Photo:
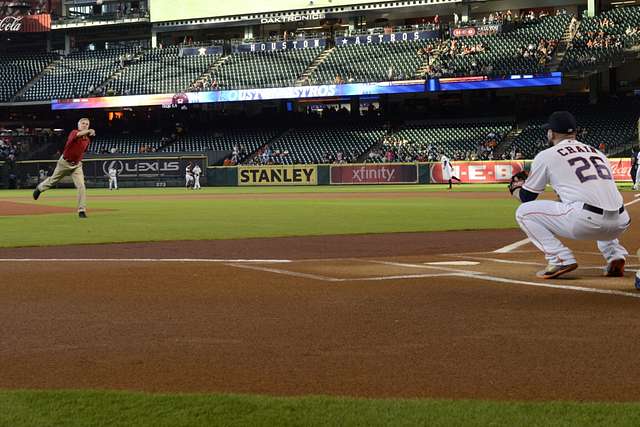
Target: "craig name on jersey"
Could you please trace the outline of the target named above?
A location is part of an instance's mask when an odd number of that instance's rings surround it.
[[[618,210],[623,202],[622,197],[617,189],[609,163],[605,155],[595,148],[584,144],[576,140],[564,140],[554,146],[542,151],[535,157],[531,169],[531,173],[524,186],[526,190],[537,193],[542,193],[549,182],[564,203],[583,202],[606,210]]]

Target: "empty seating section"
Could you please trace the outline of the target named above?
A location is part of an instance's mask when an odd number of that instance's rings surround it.
[[[209,150],[226,151],[232,152],[235,146],[240,149],[244,145],[244,152],[253,153],[278,135],[282,131],[277,129],[231,129],[227,130],[212,131],[182,135],[175,142],[170,142],[167,138],[163,139],[161,135],[141,135],[97,136],[90,147],[92,153],[111,153],[113,148],[119,154],[137,154],[141,152],[141,147],[146,147],[146,152],[155,151],[163,153],[194,152],[202,153]]]
[[[234,90],[261,87],[289,87],[294,86],[296,81],[322,51],[324,48],[308,48],[304,49],[294,49],[263,52],[237,52],[230,56],[222,66],[214,73],[214,77],[220,89]]]
[[[470,55],[456,55],[444,61],[445,76],[465,76],[475,74],[507,75],[516,74],[529,74],[545,72],[545,63],[540,61],[535,55],[526,57],[520,53],[521,49],[532,45],[537,47],[541,39],[548,41],[557,41],[561,39],[568,27],[571,17],[566,15],[544,17],[534,22],[522,23],[512,30],[497,34],[460,38],[459,42],[465,44],[484,44],[485,51]]]
[[[59,56],[56,54],[44,54],[22,55],[0,55],[0,70],[3,80],[0,86],[0,102],[7,102],[22,88],[30,81],[44,70],[52,61]]]
[[[467,152],[476,153],[480,144],[484,143],[493,138],[499,144],[506,134],[510,132],[513,126],[510,122],[493,122],[489,123],[447,124],[418,125],[399,130],[395,136],[408,142],[402,146],[403,153],[414,158],[420,153],[427,154],[429,150],[439,153],[443,153],[452,158],[457,153],[463,154]]]
[[[418,40],[420,41],[402,41],[373,44],[338,46],[314,72],[311,79],[318,84],[333,84],[337,77],[345,82],[372,82],[389,80],[389,72],[391,68],[393,79],[413,79],[424,61],[416,52],[427,45],[429,41]]]
[[[131,64],[122,70],[121,74],[108,83],[107,92],[113,92],[117,95],[133,95],[163,93],[178,93],[186,91],[194,80],[198,78],[213,65],[220,55],[191,55],[179,56],[179,47],[174,46],[161,49],[154,49],[144,52],[133,60]]]
[[[244,146],[243,152],[252,153],[278,135],[280,131],[276,129],[235,129],[231,130],[226,130],[197,133],[191,133],[180,137],[178,141],[166,147],[163,152],[201,152],[210,150],[223,151],[233,151],[235,146],[239,149]]]
[[[382,139],[385,131],[381,128],[352,127],[354,128],[322,128],[292,129],[269,145],[272,152],[289,153],[288,155],[281,157],[281,162],[287,164],[299,164],[324,163],[330,158],[337,159],[340,152],[346,158],[352,158],[356,159],[361,156]]]
[[[75,52],[63,57],[50,70],[46,70],[40,78],[23,95],[23,100],[30,101],[71,98],[89,95],[92,91],[100,85],[114,73],[120,65],[119,57],[124,54],[133,52],[132,50],[118,49],[111,50]]]
[[[582,19],[579,29],[572,43],[571,47],[563,59],[562,68],[567,72],[581,67],[613,62],[621,58],[624,49],[640,45],[640,7],[622,7],[606,11],[595,17]]]
[[[585,132],[579,132],[578,139],[587,144],[597,148],[601,143],[605,144],[605,154],[616,153],[620,147],[625,146],[635,136],[639,116],[637,112],[629,112],[617,112],[580,114],[576,117],[580,131],[584,128]],[[533,158],[541,150],[547,148],[546,132],[541,127],[546,121],[539,119],[531,122],[513,142],[517,149],[524,154],[525,158]]]
[[[95,153],[110,153],[114,152],[120,154],[137,154],[141,152],[141,147],[146,147],[148,151],[157,150],[162,146],[161,136],[148,135],[144,135],[112,135],[108,136],[102,135],[97,135],[89,148],[90,152]]]

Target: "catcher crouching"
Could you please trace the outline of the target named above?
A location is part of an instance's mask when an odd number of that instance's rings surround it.
[[[521,172],[513,176],[508,186],[511,194],[522,203],[516,212],[516,221],[535,246],[544,253],[549,266],[537,275],[544,279],[553,279],[577,269],[578,265],[572,251],[561,242],[557,237],[595,241],[607,264],[603,275],[610,277],[620,277],[624,275],[625,260],[628,253],[617,238],[630,226],[630,218],[624,207],[623,200],[614,180],[612,170],[606,156],[595,148],[580,142],[576,139],[577,124],[573,115],[565,111],[552,113],[545,127],[550,147],[542,151],[534,158],[529,174]],[[557,194],[560,201],[536,200],[539,195],[544,192],[548,183]]]

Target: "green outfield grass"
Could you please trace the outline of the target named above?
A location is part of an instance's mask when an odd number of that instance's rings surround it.
[[[447,188],[441,185],[425,186],[407,186],[248,188],[208,188],[194,193],[181,188],[163,189],[123,189],[116,192],[100,189],[91,189],[88,194],[89,220],[80,220],[72,213],[0,217],[0,228],[3,232],[0,241],[0,247],[34,246],[145,241],[217,239],[348,234],[515,228],[514,213],[518,203],[506,194],[504,185],[460,185],[452,193],[441,193]],[[54,190],[42,195],[37,202],[32,200],[30,191],[0,191],[0,200],[75,208],[75,189]],[[456,197],[457,192],[484,192],[488,191],[503,192],[504,196],[492,200]],[[408,197],[388,199],[384,193],[415,193]],[[253,199],[250,195],[270,193],[273,197]],[[230,195],[244,195],[242,199],[215,198]],[[365,193],[352,198],[344,197],[344,193]],[[293,192],[304,198],[287,199]],[[103,213],[98,209],[110,209]],[[329,194],[338,194],[332,199]]]
[[[169,395],[92,391],[0,391],[0,425],[16,427],[29,426],[96,426],[100,425],[172,427],[187,426],[430,426],[640,426],[640,404],[582,403],[553,402],[549,403],[503,403],[483,401],[411,400],[375,400],[322,397],[280,398],[257,396],[217,395]]]

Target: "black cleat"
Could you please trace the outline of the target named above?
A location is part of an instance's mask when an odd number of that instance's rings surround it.
[[[41,192],[37,187],[33,192],[33,198],[34,200],[38,200],[39,196],[40,196]]]
[[[86,212],[82,211],[81,210],[78,214],[79,218],[87,218]]]

